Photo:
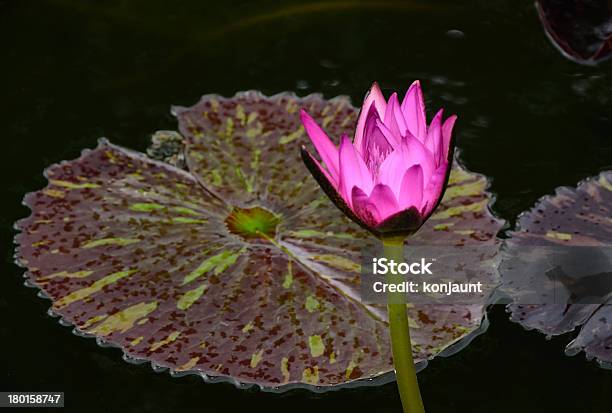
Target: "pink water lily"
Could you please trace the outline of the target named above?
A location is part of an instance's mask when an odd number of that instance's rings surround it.
[[[419,81],[414,81],[400,103],[396,92],[386,101],[377,83],[373,84],[362,105],[353,141],[346,135],[342,135],[338,148],[305,110],[301,110],[301,120],[324,165],[316,159],[303,147],[302,156],[308,168],[334,203],[356,222],[378,236],[398,234],[403,235],[413,233],[426,221],[440,201],[449,176],[453,150],[452,131],[456,119],[455,115],[449,117],[443,122],[443,109],[439,110],[428,126],[426,120],[425,107]]]

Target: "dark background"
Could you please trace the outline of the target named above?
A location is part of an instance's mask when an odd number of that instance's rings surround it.
[[[258,89],[269,95],[291,89],[302,95],[320,91],[327,97],[348,93],[358,104],[372,81],[378,79],[384,91],[403,90],[417,77],[422,80],[430,111],[440,106],[458,114],[457,139],[468,168],[492,177],[492,191],[496,193],[495,213],[511,221],[541,196],[612,167],[612,63],[587,68],[564,59],[546,39],[531,1],[506,0],[440,1],[314,1],[215,1],[14,1],[0,0],[0,96],[2,213],[0,219],[3,264],[0,281],[0,391],[65,391],[68,411],[111,411],[134,412],[173,411],[231,412],[238,411],[349,411],[400,412],[400,404],[394,383],[374,388],[349,389],[320,395],[300,390],[278,395],[234,388],[228,384],[206,384],[196,377],[175,379],[146,367],[125,364],[119,350],[99,348],[93,340],[77,337],[45,313],[50,304],[22,285],[22,270],[13,265],[13,222],[29,213],[20,203],[24,193],[44,187],[43,169],[49,164],[78,156],[82,148],[93,148],[102,135],[123,146],[143,150],[155,129],[176,129],[176,122],[169,112],[170,104],[191,105],[204,93],[234,94],[238,90]],[[612,374],[585,360],[583,354],[570,358],[562,353],[572,334],[549,340],[508,321],[503,306],[491,308],[489,330],[456,356],[436,359],[418,376],[428,412],[612,412]]]

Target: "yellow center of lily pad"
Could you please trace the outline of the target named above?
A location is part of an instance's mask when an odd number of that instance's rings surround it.
[[[277,227],[280,221],[279,216],[261,207],[245,208],[239,208],[235,207],[224,222],[231,233],[238,235],[246,239],[274,239]]]

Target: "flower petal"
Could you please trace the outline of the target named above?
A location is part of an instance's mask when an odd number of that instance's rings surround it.
[[[423,196],[423,191],[424,187],[422,166],[418,165],[414,165],[405,172],[401,184],[400,190],[399,205],[402,210],[414,205],[420,212]]]
[[[446,182],[448,173],[449,163],[445,161],[436,169],[425,187],[423,194],[423,200],[422,202],[426,204],[423,210],[423,215],[427,217],[438,204],[442,194],[442,190]]]
[[[339,154],[339,160],[340,176],[339,181],[340,193],[347,203],[351,206],[352,198],[351,192],[353,187],[357,186],[367,194],[371,192],[373,184],[371,175],[364,161],[354,147],[347,135],[343,135],[341,139]]]
[[[423,171],[424,182],[427,182],[435,171],[436,167],[433,155],[417,138],[408,135],[403,139],[406,142],[409,159],[409,163],[405,165],[404,170],[413,165],[418,164],[422,167]]]
[[[441,121],[443,114],[443,109],[440,109],[434,117],[427,131],[427,135],[424,142],[425,146],[432,154],[437,167],[439,164],[442,157],[440,153],[443,147],[442,135],[441,126]]]
[[[372,106],[375,108],[381,120],[384,116],[387,104],[383,95],[376,81],[374,82],[364,99],[358,119],[354,140],[353,140],[355,147],[359,150],[361,150],[366,119]]]
[[[328,181],[337,192],[338,190],[338,182],[332,178],[329,173],[313,155],[302,146],[302,149],[308,157],[310,161],[307,165],[315,164],[315,171],[311,170],[312,175],[322,174],[324,179]]]
[[[339,160],[338,151],[336,147],[326,134],[306,111],[302,109],[300,112],[300,117],[303,125],[307,133],[325,165],[334,181],[338,182],[339,172]]]
[[[306,166],[325,193],[336,206],[339,209],[352,220],[360,225],[363,225],[363,220],[359,218],[351,208],[348,203],[341,195],[338,190],[323,172],[325,170],[321,168],[316,160],[306,149],[302,144],[301,151],[301,158]]]
[[[391,131],[384,123],[381,119],[377,119],[377,125],[379,129],[385,137],[387,141],[391,144],[391,145],[395,150],[400,145],[402,141],[402,137],[400,136],[394,135]]]
[[[427,148],[416,138],[408,134],[402,141],[401,145],[385,159],[381,165],[376,181],[378,183],[382,183],[390,187],[398,199],[399,197],[402,180],[407,169],[415,165],[420,165],[422,169],[424,182],[428,182],[435,169],[435,165],[433,157]]]
[[[444,121],[442,128],[442,149],[440,153],[441,158],[439,163],[442,163],[442,161],[448,161],[450,145],[452,134],[453,128],[456,121],[457,117],[456,115],[452,115]]]
[[[351,192],[351,199],[354,213],[367,225],[365,226],[374,227],[381,221],[380,214],[376,206],[360,188],[355,186]]]
[[[396,136],[395,142],[399,143],[400,137],[405,135],[406,129],[407,129],[403,114],[400,108],[400,105],[397,97],[397,93],[393,93],[389,100],[384,116],[384,123],[389,129],[392,133],[395,138]]]
[[[413,165],[414,163],[410,163],[410,159],[406,142],[404,141],[390,154],[386,158],[381,165],[376,179],[376,183],[381,183],[391,188],[392,191],[399,196],[399,191],[402,179],[406,169]]]
[[[395,196],[391,189],[387,185],[381,184],[377,184],[373,189],[371,195],[370,193],[369,201],[375,205],[380,215],[380,219],[383,220],[388,217],[397,213],[400,212],[400,209]]]
[[[420,83],[417,79],[409,88],[401,104],[401,108],[409,131],[422,142],[424,141],[426,134],[426,124],[425,107]]]
[[[364,132],[362,148],[356,148],[361,154],[372,175],[376,174],[385,158],[393,151],[393,147],[385,136],[380,127],[382,124],[375,110],[372,106],[370,112],[367,118]]]

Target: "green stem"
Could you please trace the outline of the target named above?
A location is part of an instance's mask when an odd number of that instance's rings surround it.
[[[388,311],[392,351],[397,383],[404,413],[425,413],[417,379],[412,352],[412,348],[404,293],[388,293]],[[403,255],[404,237],[383,238],[384,253],[385,257],[398,263],[404,261]],[[397,283],[403,281],[401,275],[390,275],[386,281]]]

